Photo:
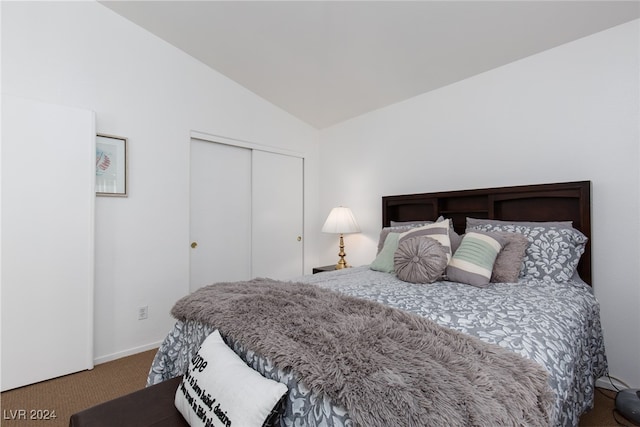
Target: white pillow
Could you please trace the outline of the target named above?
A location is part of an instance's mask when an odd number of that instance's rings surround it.
[[[398,245],[402,244],[402,242],[413,237],[426,236],[434,239],[442,245],[447,255],[447,262],[452,258],[451,242],[449,237],[450,225],[450,219],[445,219],[441,221],[412,229],[408,231],[401,233],[398,240]]]
[[[225,343],[217,329],[205,339],[197,353],[192,359],[175,396],[175,406],[191,426],[226,426],[261,427],[274,408],[288,391],[286,385],[264,377],[250,367],[231,349]]]

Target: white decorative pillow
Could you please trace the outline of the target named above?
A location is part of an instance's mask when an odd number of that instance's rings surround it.
[[[434,239],[440,243],[444,248],[445,252],[447,255],[447,261],[449,261],[452,253],[451,248],[451,242],[449,237],[450,227],[450,219],[443,219],[445,220],[431,224],[415,228],[400,234],[398,241],[399,244],[410,238],[422,236],[426,236]]]
[[[453,256],[446,270],[446,273],[449,280],[481,287],[485,287],[489,284],[495,260],[502,247],[502,242],[500,236],[470,231],[465,234],[459,247]]]
[[[410,230],[414,228],[433,223],[432,221],[424,221],[422,222],[413,222],[409,224],[405,223],[396,223],[399,225],[393,225],[389,227],[384,227],[381,231],[379,237],[377,251],[378,255],[382,251],[388,235],[391,233],[401,233]]]
[[[434,221],[427,220],[421,221],[390,221],[390,227],[384,227],[381,231],[379,238],[378,244],[377,253],[380,253],[383,248],[387,235],[391,232],[400,233],[425,225],[443,221],[446,218],[440,216]]]
[[[206,426],[226,427],[230,426],[261,427],[287,392],[286,385],[264,377],[250,367],[232,350],[225,344],[217,329],[205,339],[197,353],[192,359],[175,396],[175,406],[191,426]]]

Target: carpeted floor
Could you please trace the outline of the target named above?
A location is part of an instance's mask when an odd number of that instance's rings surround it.
[[[621,415],[614,411],[614,403],[616,392],[606,389],[596,388],[594,409],[586,413],[581,417],[579,427],[596,426],[603,427],[626,426],[635,426],[635,425],[621,416]]]
[[[99,365],[93,369],[5,392],[0,395],[0,405],[2,410],[1,427],[29,427],[33,426],[54,427],[68,427],[71,414],[100,403],[129,393],[144,388],[149,368],[156,351],[152,350]],[[624,425],[633,426],[613,411],[615,392],[597,388],[594,410],[583,415],[580,422],[581,427],[592,426],[609,427]],[[33,415],[40,418],[54,414],[56,418],[35,420],[29,419]]]
[[[148,372],[156,350],[145,352],[95,366],[93,370],[80,372],[35,384],[4,392],[0,395],[2,412],[0,423],[1,427],[29,427],[33,426],[52,427],[68,427],[70,416],[74,413],[111,399],[127,394],[145,387]],[[29,419],[33,415],[37,418],[43,418],[54,411],[56,419],[42,420]]]

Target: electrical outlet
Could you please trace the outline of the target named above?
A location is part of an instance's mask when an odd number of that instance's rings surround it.
[[[148,306],[145,305],[138,308],[138,320],[144,320],[148,318]]]

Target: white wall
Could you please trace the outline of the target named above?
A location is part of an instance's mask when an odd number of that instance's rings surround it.
[[[381,196],[386,195],[583,180],[592,180],[593,267],[595,292],[600,302],[611,374],[635,386],[640,386],[640,355],[639,198],[639,131],[640,79],[639,21],[634,21],[488,72],[449,86],[342,123],[321,132],[321,215],[326,215],[332,207],[342,204],[351,207],[364,233],[345,237],[349,261],[354,265],[367,264],[373,260],[381,221]],[[320,264],[335,262],[337,250],[335,236],[323,236]]]
[[[2,92],[96,111],[97,131],[129,138],[129,198],[97,198],[96,207],[95,358],[100,362],[148,348],[162,340],[173,323],[168,312],[178,298],[188,293],[189,255],[189,135],[192,130],[300,152],[305,155],[306,224],[317,224],[317,131],[99,4],[94,2],[2,2]],[[317,264],[315,233],[308,232],[305,242],[306,270]],[[149,306],[149,320],[137,321],[137,308],[143,305]],[[65,242],[59,242],[63,252]]]
[[[95,2],[1,2],[2,36],[2,92],[96,111],[98,131],[130,138],[130,183],[128,199],[98,198],[96,209],[96,286],[95,353],[98,362],[147,348],[163,338],[173,322],[168,313],[175,300],[188,292],[188,132],[195,130],[305,153],[305,245],[306,269],[337,261],[337,238],[317,232],[331,208],[341,204],[352,207],[364,233],[345,237],[349,262],[356,265],[372,261],[381,221],[381,195],[576,180],[593,181],[593,245],[595,291],[601,303],[611,373],[638,387],[640,379],[637,357],[640,352],[640,287],[638,280],[640,199],[638,134],[639,76],[638,20],[360,117],[320,133]],[[137,321],[137,306],[149,304],[149,321]],[[625,232],[608,232],[621,225]]]

